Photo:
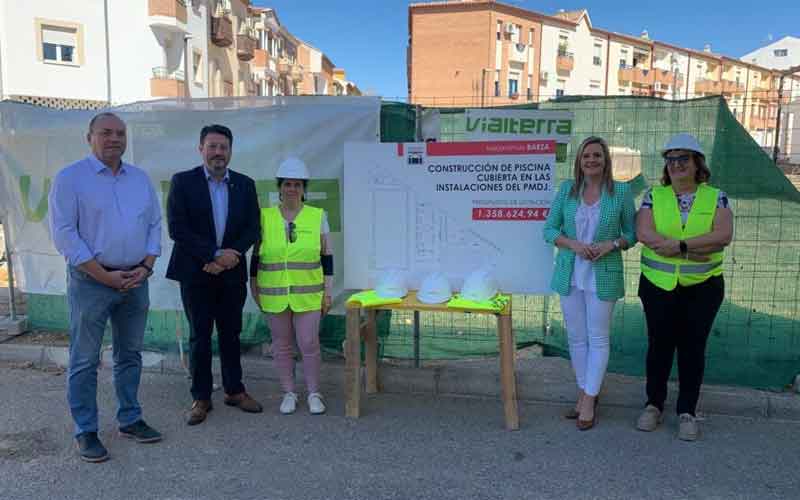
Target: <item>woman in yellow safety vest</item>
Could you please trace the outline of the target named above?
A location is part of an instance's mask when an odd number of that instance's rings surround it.
[[[652,432],[663,419],[664,405],[667,395],[667,385],[676,349],[678,360],[679,392],[676,411],[679,416],[679,439],[694,441],[698,434],[695,412],[704,373],[706,343],[724,296],[723,263],[723,249],[732,241],[733,217],[726,193],[707,184],[711,176],[702,148],[694,136],[683,133],[670,138],[662,152],[665,162],[661,184],[646,192],[637,219],[637,238],[643,243],[639,292],[647,322],[648,348],[646,363],[646,406],[637,423],[637,429]]]
[[[329,224],[324,210],[304,204],[305,193],[310,176],[306,165],[298,158],[287,158],[280,165],[276,174],[280,200],[280,205],[261,209],[261,241],[256,244],[251,263],[251,295],[266,315],[272,336],[272,351],[284,394],[280,407],[281,414],[295,413],[298,398],[295,389],[293,348],[296,342],[302,354],[304,376],[308,392],[307,402],[310,414],[323,414],[326,408],[319,387],[321,356],[319,338],[320,321],[330,308],[333,271],[333,258],[329,236]]]

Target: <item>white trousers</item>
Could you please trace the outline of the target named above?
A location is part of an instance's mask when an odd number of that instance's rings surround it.
[[[582,290],[572,287],[568,296],[561,296],[560,301],[568,336],[569,349],[571,361],[576,377],[578,387],[590,396],[595,396],[599,393],[607,367],[610,349],[609,334],[612,314],[616,301],[608,301],[600,300],[594,292]]]

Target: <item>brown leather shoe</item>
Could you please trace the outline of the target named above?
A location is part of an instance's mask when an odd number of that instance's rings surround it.
[[[187,415],[187,424],[191,426],[199,424],[206,420],[207,414],[214,408],[210,400],[194,400],[191,408]]]
[[[263,411],[263,406],[254,399],[248,394],[248,393],[244,392],[232,395],[225,394],[224,398],[224,402],[226,405],[238,407],[243,411],[251,413],[259,413]]]
[[[581,431],[585,431],[590,429],[596,426],[599,421],[598,412],[599,395],[595,397],[594,406],[594,414],[592,420],[582,420],[579,416],[576,422],[577,429]]]

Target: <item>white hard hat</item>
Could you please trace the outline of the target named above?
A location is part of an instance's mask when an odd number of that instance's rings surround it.
[[[485,269],[480,269],[471,273],[465,280],[460,294],[463,299],[476,302],[483,302],[492,299],[498,292],[496,284],[489,271]]]
[[[295,157],[288,157],[282,161],[276,173],[276,178],[289,179],[297,179],[306,180],[310,179],[310,175],[308,169],[303,161]]]
[[[376,294],[381,298],[398,299],[404,298],[408,293],[408,291],[404,274],[398,270],[387,270],[381,277],[375,289]]]
[[[705,158],[705,154],[697,139],[693,135],[686,133],[680,133],[670,138],[661,152],[663,157],[669,150],[684,150],[696,152]]]
[[[441,272],[435,272],[423,280],[420,290],[418,291],[417,298],[420,302],[430,304],[439,304],[450,300],[452,296],[452,289],[448,280]]]

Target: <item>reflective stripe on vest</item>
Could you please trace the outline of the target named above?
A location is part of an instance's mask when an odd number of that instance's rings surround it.
[[[641,256],[641,262],[642,264],[656,270],[668,273],[674,273],[678,267],[681,274],[701,274],[709,272],[722,265],[721,261],[710,263],[688,264],[673,264],[664,262],[660,262],[644,256]]]
[[[321,267],[321,262],[297,262],[275,263],[263,263],[259,262],[258,269],[265,271],[301,270],[314,270]]]
[[[698,186],[692,206],[685,225],[682,224],[676,195],[671,186],[659,186],[652,189],[653,206],[652,210],[656,233],[667,238],[677,240],[685,240],[708,233],[712,230],[714,217],[716,212],[719,190],[703,183]],[[641,254],[641,272],[651,283],[667,291],[672,290],[678,285],[689,286],[701,283],[713,276],[722,275],[723,252],[709,254],[709,262],[699,262],[677,257],[662,257],[648,247],[643,247]]]
[[[305,204],[294,220],[295,242],[289,242],[286,235],[285,222],[278,206],[266,208],[261,210],[262,242],[259,248],[259,263],[257,277],[257,287],[261,309],[266,312],[279,313],[289,308],[297,313],[321,309],[322,298],[324,290],[324,281],[320,259],[321,244],[320,231],[323,213],[320,209]]]

